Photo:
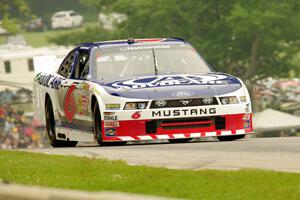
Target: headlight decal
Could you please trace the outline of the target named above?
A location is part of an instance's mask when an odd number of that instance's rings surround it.
[[[142,110],[147,108],[148,102],[127,102],[124,107],[124,110]]]
[[[239,103],[237,97],[233,96],[229,96],[227,97],[219,97],[219,99],[222,105],[233,104],[238,104]]]

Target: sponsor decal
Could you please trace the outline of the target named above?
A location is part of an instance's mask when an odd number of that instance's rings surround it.
[[[243,120],[250,120],[250,115],[249,114],[245,114],[243,117]]]
[[[89,84],[85,82],[82,82],[78,84],[77,87],[79,89],[86,90],[84,91],[89,91],[90,87],[90,85]]]
[[[243,117],[244,125],[244,129],[249,129],[250,128],[251,120],[251,116],[249,114],[245,114]]]
[[[244,121],[244,129],[249,129],[250,127],[250,121]]]
[[[70,87],[67,91],[64,102],[64,110],[65,116],[68,122],[70,123],[72,122],[76,112],[76,109],[74,96],[73,94],[76,88],[76,85],[74,84],[70,86]]]
[[[120,104],[106,104],[106,106],[105,106],[107,110],[120,110]]]
[[[61,117],[58,109],[56,109],[54,113],[55,121],[56,125],[59,125],[57,126],[61,125]]]
[[[104,127],[119,127],[119,122],[115,121],[105,121],[104,123]]]
[[[183,105],[183,106],[187,106],[192,100],[180,100],[179,103]]]
[[[207,105],[212,104],[214,100],[214,98],[210,97],[206,97],[202,99],[203,103]]]
[[[116,112],[104,112],[104,121],[118,121],[118,118],[116,114],[114,113]]]
[[[109,137],[116,136],[116,129],[114,128],[106,128],[104,129],[105,131],[105,136]]]
[[[166,110],[152,111],[152,117],[164,117],[181,116],[195,116],[211,114],[216,114],[217,112],[216,108],[200,108],[198,109],[186,109],[170,110]]]
[[[237,83],[235,84],[240,84],[238,80],[236,78],[230,77],[223,75],[215,74],[217,75],[182,75],[164,76],[147,78],[127,80],[125,81],[117,81],[107,85],[117,89],[132,89],[147,88],[167,86],[180,85],[207,85],[226,84],[224,85],[232,84]],[[173,94],[174,95],[181,96],[179,95],[186,96],[193,95],[193,91],[179,91]]]
[[[170,47],[170,45],[147,45],[143,46],[134,46],[122,47],[121,46],[120,51],[124,52],[129,51],[147,50],[150,49],[150,50],[155,49],[169,49]]]
[[[249,109],[250,105],[251,104],[246,104],[245,113],[248,113],[246,114],[250,113],[250,107]]]
[[[89,108],[88,110],[89,102],[89,97],[84,95],[80,95],[78,98],[77,107],[77,113],[80,115],[87,115]]]
[[[193,91],[175,91],[177,92],[173,92],[172,95],[174,97],[187,97],[194,96],[196,93]]]
[[[42,72],[39,72],[34,78],[35,81],[38,81],[40,78],[42,74]]]
[[[133,119],[139,119],[141,117],[141,113],[140,115],[141,111],[136,111],[138,112],[133,113],[131,117]]]
[[[247,97],[245,96],[240,96],[240,102],[243,103],[247,102]]]
[[[54,75],[50,74],[46,74],[41,73],[37,74],[34,80],[38,82],[39,84],[44,86],[46,87],[50,87],[56,89],[58,89],[61,85],[62,81],[66,79],[59,77],[58,77]]]
[[[163,107],[167,105],[167,101],[165,100],[159,100],[155,101],[155,104],[159,107]]]

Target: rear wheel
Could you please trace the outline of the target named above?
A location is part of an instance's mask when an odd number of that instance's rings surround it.
[[[49,98],[46,102],[45,114],[46,116],[46,132],[49,140],[52,147],[74,147],[76,146],[78,142],[76,141],[64,141],[58,140],[56,139],[55,128],[55,121],[53,109],[52,103],[50,99]]]
[[[183,138],[181,139],[169,139],[169,143],[184,143],[188,142],[192,140],[192,138]]]
[[[232,135],[228,136],[219,136],[217,137],[219,141],[232,141],[244,138],[246,136],[244,135]]]

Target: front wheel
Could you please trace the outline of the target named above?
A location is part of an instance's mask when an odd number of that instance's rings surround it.
[[[246,136],[244,135],[232,135],[228,136],[219,136],[217,137],[219,141],[232,141],[244,138]]]
[[[48,99],[46,103],[45,111],[46,117],[46,132],[49,140],[52,147],[74,147],[76,146],[78,142],[76,141],[66,141],[58,140],[56,139],[55,128],[55,121],[53,109],[52,103],[50,99]]]
[[[93,109],[93,124],[94,136],[98,144],[101,146],[105,144],[102,139],[102,127],[100,112],[98,102],[96,102]]]

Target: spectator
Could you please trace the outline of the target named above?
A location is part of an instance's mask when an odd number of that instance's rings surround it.
[[[14,109],[11,105],[7,104],[3,105],[3,103],[0,107],[0,149],[6,149],[29,148],[34,148],[41,147],[45,146],[45,139],[41,136],[45,134],[44,133],[45,128],[41,126],[37,121],[24,116],[24,111]]]

